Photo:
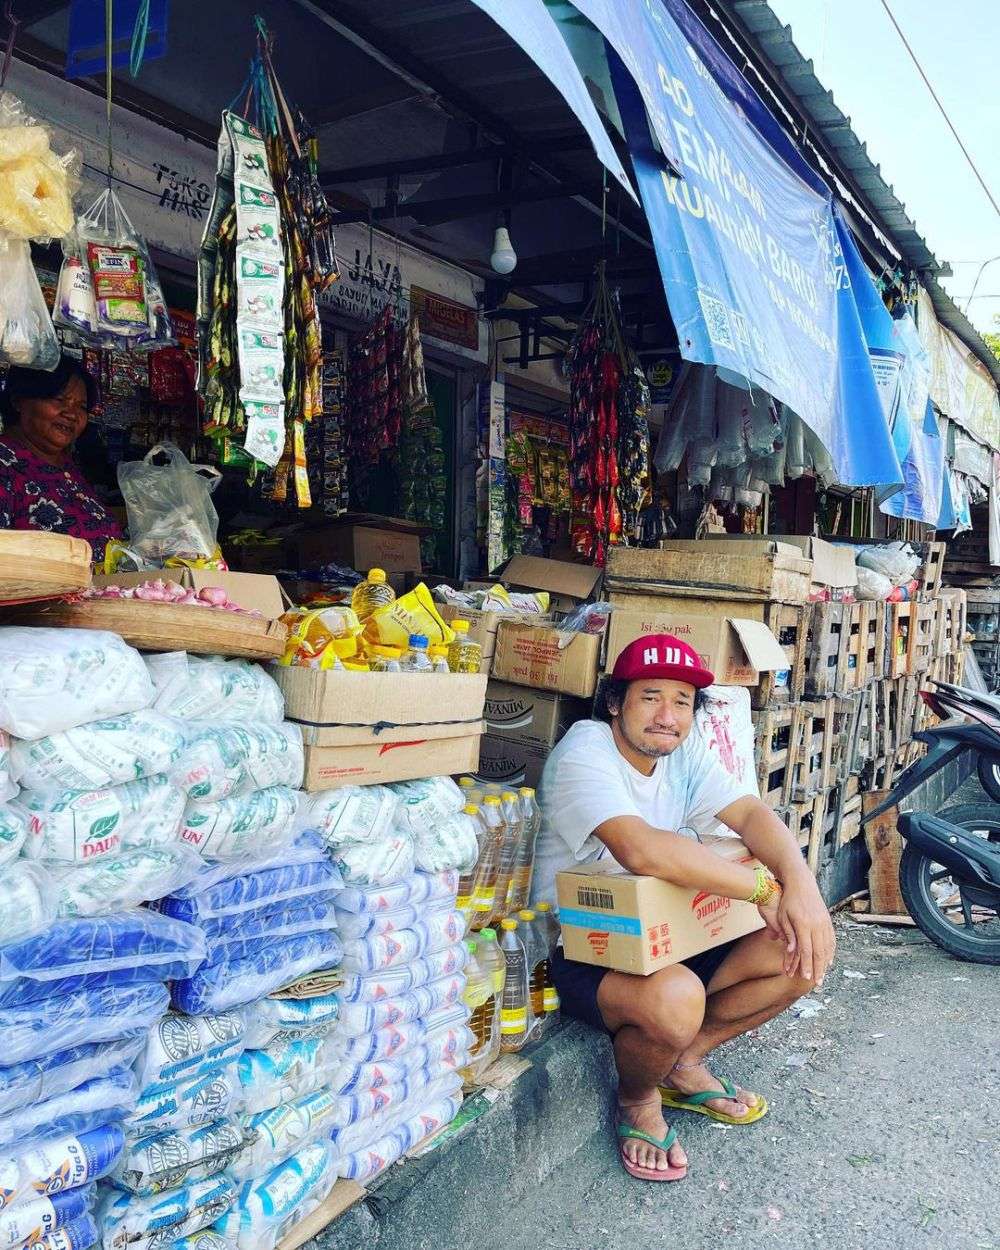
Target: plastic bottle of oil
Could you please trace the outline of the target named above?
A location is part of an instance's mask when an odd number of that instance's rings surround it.
[[[513,891],[514,875],[523,832],[523,820],[517,793],[507,790],[500,794],[501,808],[505,825],[505,833],[500,852],[494,914],[491,922],[497,922],[505,916],[511,914],[510,902]]]
[[[495,912],[497,892],[497,882],[501,849],[506,831],[499,796],[485,795],[480,811],[485,833],[480,855],[480,874],[475,889],[473,929],[479,929],[488,925]]]
[[[501,1035],[501,1051],[508,1053],[519,1051],[527,1042],[533,1024],[528,979],[527,957],[525,947],[518,933],[518,920],[507,918],[501,922],[500,948],[505,960],[506,973],[500,1013]]]
[[[513,876],[513,885],[510,903],[510,911],[520,910],[526,906],[529,899],[533,869],[535,845],[541,822],[541,814],[537,803],[534,788],[522,787],[519,791],[520,807],[523,825],[523,831]]]
[[[494,988],[498,1002],[498,1011],[506,976],[506,964],[503,954],[500,949],[496,932],[491,926],[481,930],[478,936],[479,940],[478,949],[482,962],[491,969]]]
[[[358,584],[352,591],[351,606],[361,622],[367,619],[375,609],[392,604],[395,600],[396,596],[392,586],[388,584],[385,571],[379,568],[374,568],[369,571],[367,578]]]
[[[462,810],[462,814],[474,823],[479,851],[476,863],[471,870],[463,874],[459,879],[455,909],[462,912],[466,919],[467,933],[479,915],[475,907],[478,887],[481,881],[484,863],[484,852],[487,839],[487,828],[482,819],[480,806],[475,802],[468,802]],[[473,792],[466,791],[467,796]]]
[[[428,647],[428,654],[432,664],[432,669],[435,674],[448,674],[451,670],[449,664],[448,656],[449,648],[443,644],[435,644]]]
[[[534,909],[536,916],[535,924],[541,941],[545,943],[546,955],[544,973],[543,1007],[547,1028],[551,1026],[558,1018],[560,1007],[559,995],[552,978],[551,961],[560,936],[560,926],[551,903],[543,901],[536,904]]]
[[[519,933],[525,946],[528,971],[529,993],[533,1023],[529,1031],[529,1041],[540,1035],[546,1022],[544,1008],[544,992],[548,959],[547,936],[542,928],[538,925],[536,913],[528,908],[518,913]]]
[[[456,636],[448,649],[448,662],[450,671],[460,673],[480,673],[482,664],[482,647],[468,637],[469,622],[461,619],[451,621],[451,627]]]
[[[470,1051],[470,1063],[460,1071],[466,1084],[477,1084],[482,1074],[494,1061],[500,1053],[499,999],[502,992],[502,978],[499,992],[496,986],[492,963],[485,951],[488,942],[480,936],[466,968],[467,986],[464,1000],[472,1013],[468,1024],[476,1039]],[[491,949],[499,956],[494,933]]]
[[[400,648],[387,645],[372,645],[367,648],[369,667],[372,672],[400,671],[399,663],[402,653]],[[394,663],[395,667],[391,667]]]

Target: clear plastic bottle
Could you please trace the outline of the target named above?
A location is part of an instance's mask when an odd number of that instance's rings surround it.
[[[400,661],[400,671],[407,672],[433,673],[433,666],[428,654],[428,640],[426,635],[410,634],[408,649]]]
[[[521,839],[523,835],[523,824],[518,795],[510,790],[501,792],[500,798],[505,827],[504,837],[500,851],[494,914],[490,921],[498,923],[503,917],[511,914],[510,902],[513,892],[513,881]]]
[[[501,1035],[501,1051],[507,1053],[517,1052],[527,1043],[533,1025],[528,980],[527,953],[518,932],[518,920],[507,918],[501,922],[500,948],[505,960],[505,982],[500,1011]]]
[[[369,571],[367,578],[358,584],[352,592],[351,605],[359,620],[364,621],[375,609],[389,605],[395,601],[396,596],[392,586],[388,584],[385,571],[379,568],[374,568]]]
[[[526,951],[531,1009],[534,1022],[534,1031],[540,1032],[545,1021],[544,994],[548,960],[547,935],[543,926],[539,926],[535,912],[529,909],[518,912],[519,929]]]
[[[494,988],[499,1000],[504,988],[506,973],[506,966],[504,956],[500,949],[496,932],[493,928],[488,927],[481,930],[478,936],[479,940],[478,948],[482,962],[491,969],[492,973]]]
[[[367,648],[369,667],[372,672],[400,671],[400,658],[402,653],[400,648],[384,645],[372,645]]]
[[[546,1021],[549,1026],[557,1019],[560,1009],[559,995],[552,978],[551,965],[552,956],[557,947],[561,932],[559,923],[551,903],[543,901],[536,904],[534,908],[536,915],[536,927],[546,943],[546,953],[543,1005]]]
[[[478,929],[489,924],[496,910],[497,884],[501,850],[506,830],[499,796],[485,795],[480,811],[485,833],[480,855],[480,875],[476,884],[474,905],[475,916],[471,928]]]
[[[523,824],[523,833],[513,875],[513,886],[509,910],[514,911],[524,908],[529,900],[534,861],[535,845],[541,822],[541,813],[536,800],[535,789],[523,786],[519,791],[520,805]]]
[[[500,1053],[500,1026],[499,1005],[503,982],[502,975],[499,991],[497,988],[491,959],[485,955],[486,941],[481,936],[466,966],[467,988],[464,1000],[472,1012],[469,1025],[476,1039],[471,1051],[471,1061],[460,1073],[467,1084],[475,1085]],[[493,941],[489,945],[499,958],[499,951],[493,934]]]
[[[480,673],[482,665],[482,647],[468,637],[469,622],[461,619],[451,621],[451,627],[456,635],[448,650],[448,662],[450,671],[458,673]]]
[[[457,890],[456,909],[466,917],[466,929],[467,933],[479,914],[475,907],[478,887],[482,876],[487,829],[481,817],[481,810],[476,802],[468,802],[463,809],[463,814],[473,821],[475,825],[479,852],[476,863],[472,869],[460,877]],[[466,796],[474,792],[466,791]]]
[[[448,647],[443,644],[437,644],[428,648],[428,654],[431,660],[433,672],[437,674],[447,674],[451,672],[448,660]]]

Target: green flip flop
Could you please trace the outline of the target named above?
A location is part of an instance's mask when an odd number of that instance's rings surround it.
[[[764,1097],[758,1094],[758,1106],[748,1108],[746,1115],[738,1117],[707,1107],[706,1103],[723,1097],[733,1099],[737,1098],[737,1088],[727,1077],[717,1078],[724,1087],[724,1092],[710,1090],[688,1095],[668,1086],[659,1087],[662,1105],[674,1109],[690,1111],[704,1115],[716,1121],[730,1125],[746,1125],[759,1121],[768,1113],[768,1105]]]
[[[640,1140],[666,1152],[677,1142],[677,1131],[671,1127],[664,1138],[660,1140],[621,1121],[617,1126],[617,1134],[621,1141],[620,1156],[623,1166],[631,1177],[656,1182],[682,1180],[687,1174],[687,1167],[675,1167],[671,1165],[664,1169],[651,1169],[642,1167],[629,1159],[623,1149],[627,1140]]]

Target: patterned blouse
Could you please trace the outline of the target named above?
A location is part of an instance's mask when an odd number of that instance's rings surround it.
[[[68,534],[87,540],[92,545],[94,561],[103,559],[105,545],[109,539],[123,537],[121,528],[96,497],[77,466],[70,460],[61,468],[50,464],[26,447],[0,438],[0,529],[43,530]]]

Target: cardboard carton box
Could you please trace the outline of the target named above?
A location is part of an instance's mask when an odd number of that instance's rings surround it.
[[[225,589],[231,601],[246,609],[259,611],[268,620],[276,620],[286,611],[287,605],[277,578],[271,575],[229,571],[225,572],[201,569],[183,568],[130,572],[94,576],[93,585],[98,588],[111,585],[127,587],[139,585],[150,580],[172,581],[188,589],[199,590],[210,587],[218,587]]]
[[[269,670],[285,696],[286,718],[301,725],[306,746],[306,790],[327,789],[349,784],[371,784],[471,770],[477,767],[487,678],[485,674],[389,674],[330,671],[274,665]]]
[[[299,567],[304,568],[334,562],[366,574],[370,568],[379,567],[391,573],[419,572],[421,568],[420,537],[416,532],[370,525],[340,523],[301,531],[290,540],[296,552]]]
[[[733,615],[721,616],[701,614],[695,605],[689,612],[630,611],[617,608],[611,613],[605,669],[610,673],[616,659],[626,645],[638,638],[655,634],[671,634],[684,640],[697,651],[702,662],[714,675],[718,685],[756,686],[762,671],[782,671],[788,668],[788,658],[773,632],[762,622]]]
[[[514,742],[533,745],[549,750],[558,742],[573,723],[590,715],[591,707],[590,701],[491,679],[487,687],[484,715],[487,734],[504,738]]]
[[[569,612],[580,604],[596,597],[603,571],[588,565],[524,555],[515,555],[508,562],[499,578],[508,588],[515,590],[548,591],[550,596],[550,609],[555,612]]]
[[[842,544],[835,544],[813,536],[781,535],[780,543],[797,547],[805,557],[813,560],[812,581],[813,590],[811,598],[828,597],[824,592],[832,590],[834,598],[843,598],[846,592],[852,592],[857,585],[856,549]]]
[[[499,627],[491,671],[495,679],[587,698],[593,695],[596,684],[602,637],[597,635],[580,633],[566,634],[555,628],[503,621]]]
[[[523,786],[538,787],[549,752],[549,748],[533,743],[514,739],[496,734],[485,733],[480,741],[479,764],[472,775],[479,781],[509,786],[513,788]]]
[[[558,908],[566,958],[631,974],[646,975],[764,927],[758,909],[749,903],[676,886],[656,878],[630,874],[609,858],[556,874]],[[717,854],[756,867],[757,862],[738,838],[703,839]]]
[[[649,594],[661,593],[696,598],[723,593],[734,599],[770,599],[776,602],[807,602],[811,589],[812,564],[797,547],[769,539],[710,538],[695,540],[665,539],[658,550],[612,547],[608,554],[605,583],[609,590]]]

